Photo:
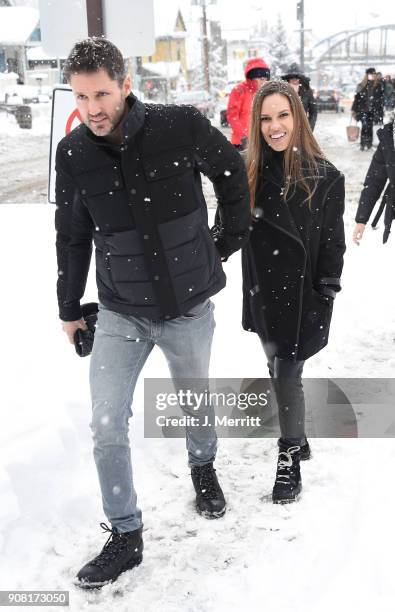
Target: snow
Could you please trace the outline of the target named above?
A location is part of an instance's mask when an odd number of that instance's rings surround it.
[[[0,205],[0,249],[3,295],[0,307],[2,334],[0,405],[0,549],[3,560],[1,589],[54,589],[70,591],[70,610],[99,612],[139,610],[169,612],[223,612],[234,611],[325,612],[349,610],[385,612],[392,610],[395,593],[392,566],[394,542],[393,515],[395,492],[392,487],[395,444],[393,439],[312,439],[313,459],[302,464],[303,492],[300,502],[287,506],[274,506],[270,499],[276,460],[275,439],[221,439],[216,466],[229,505],[224,518],[210,522],[196,514],[183,439],[143,439],[143,376],[136,387],[131,433],[135,482],[143,512],[145,552],[143,564],[95,594],[82,591],[71,584],[75,574],[86,561],[98,553],[106,538],[97,524],[104,519],[91,448],[90,415],[88,379],[89,359],[79,359],[59,327],[55,290],[57,274],[54,246],[54,206],[39,204]],[[317,138],[328,156],[347,176],[346,231],[348,245],[343,278],[343,291],[336,299],[329,346],[306,363],[306,377],[392,377],[395,369],[395,287],[393,282],[394,234],[384,247],[381,242],[382,225],[376,233],[368,228],[359,248],[350,241],[358,198],[371,154],[344,140],[348,116],[323,114],[318,116]],[[237,253],[224,264],[228,279],[227,288],[214,298],[216,322],[211,368],[212,377],[257,378],[267,376],[265,360],[256,335],[241,330],[241,285],[240,258]],[[168,376],[165,360],[159,351],[153,351],[143,371],[145,377]],[[93,270],[84,300],[96,299]]]
[[[143,62],[143,68],[149,72],[156,74],[165,78],[176,78],[180,75],[181,69],[181,62],[179,61],[168,62],[162,61],[156,62]]]
[[[31,47],[26,50],[26,56],[28,61],[39,61],[46,60],[44,61],[53,60],[57,58],[53,54],[49,54],[44,50],[42,46],[37,46],[35,47]]]
[[[27,7],[0,7],[0,40],[2,45],[25,45],[30,36],[37,26],[39,22],[39,11],[33,8]]]

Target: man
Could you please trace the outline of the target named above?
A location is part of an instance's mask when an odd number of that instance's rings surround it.
[[[312,90],[310,86],[310,78],[301,73],[300,67],[297,63],[293,63],[289,68],[288,73],[280,77],[288,82],[289,82],[298,94],[301,100],[309,122],[312,132],[314,129],[317,118],[317,109],[316,104]]]
[[[270,79],[270,69],[263,59],[259,58],[253,58],[247,61],[245,68],[245,80],[234,87],[230,94],[227,110],[227,120],[232,129],[231,142],[238,150],[244,150],[248,142],[248,132],[253,99],[257,91],[264,83]]]
[[[130,93],[130,77],[126,75],[122,55],[112,43],[104,39],[90,38],[76,44],[66,61],[64,73],[72,88],[83,123],[59,143],[56,158],[56,213],[59,311],[64,330],[72,344],[77,329],[85,329],[80,303],[85,290],[93,239],[96,247],[96,272],[100,305],[90,370],[94,456],[98,472],[104,511],[111,524],[110,537],[100,554],[80,570],[76,578],[80,586],[99,587],[142,561],[142,521],[133,485],[128,430],[133,392],[139,374],[154,345],[158,345],[166,356],[173,379],[207,379],[214,323],[213,308],[209,298],[226,286],[221,262],[248,241],[250,218],[246,175],[242,161],[232,146],[195,108],[143,104]],[[187,446],[198,511],[210,519],[224,515],[226,503],[213,466],[217,442],[214,428],[186,427]],[[214,183],[219,204],[220,228],[214,242],[207,225],[207,210],[201,187],[201,171]],[[213,408],[207,405],[201,416],[213,422]]]

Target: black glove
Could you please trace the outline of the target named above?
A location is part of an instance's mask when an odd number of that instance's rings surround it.
[[[90,355],[92,351],[96,326],[98,309],[98,303],[88,303],[81,306],[83,320],[84,319],[88,329],[85,330],[77,329],[74,336],[74,343],[77,354],[81,357],[84,357]]]

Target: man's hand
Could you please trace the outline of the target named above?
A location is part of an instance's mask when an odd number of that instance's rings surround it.
[[[87,326],[83,318],[80,319],[76,321],[63,321],[62,324],[63,331],[65,332],[68,338],[70,343],[74,345],[74,336],[77,329],[87,330]]]
[[[359,246],[360,242],[362,239],[366,224],[361,223],[357,223],[354,229],[353,236],[353,242]]]

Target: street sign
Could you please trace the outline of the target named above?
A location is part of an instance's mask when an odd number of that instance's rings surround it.
[[[101,0],[103,15],[104,35],[119,48],[125,57],[148,56],[153,55],[155,47],[153,0]],[[79,40],[88,37],[88,25],[87,0],[74,0],[70,3],[63,0],[39,0],[40,24],[43,48],[46,52],[54,57],[67,57],[74,44]]]
[[[60,140],[81,123],[81,120],[75,104],[75,99],[71,89],[66,86],[63,88],[55,88],[53,92],[50,149],[49,178],[48,193],[48,201],[54,204],[56,200],[55,189],[55,182],[56,178],[55,163],[57,146]]]

